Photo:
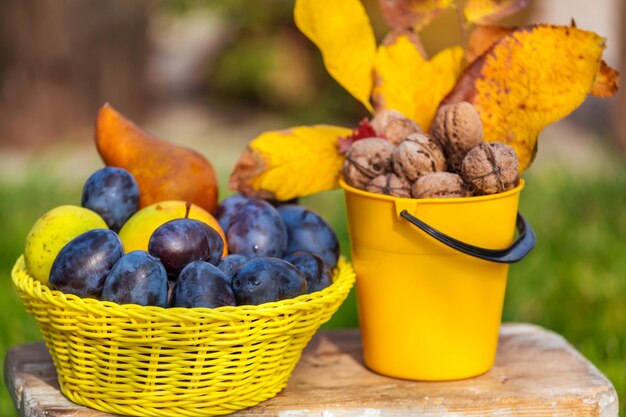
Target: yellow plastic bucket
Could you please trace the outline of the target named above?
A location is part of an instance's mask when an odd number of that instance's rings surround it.
[[[495,359],[509,263],[522,259],[534,246],[534,234],[523,218],[518,215],[519,194],[524,185],[523,180],[515,189],[494,195],[451,199],[420,199],[398,198],[362,191],[339,181],[345,192],[353,263],[357,275],[356,284],[365,365],[375,372],[404,379],[433,381],[462,379],[479,375],[489,370]],[[520,236],[512,245],[517,224]]]

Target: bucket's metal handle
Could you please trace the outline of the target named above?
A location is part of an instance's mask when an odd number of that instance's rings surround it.
[[[519,235],[516,241],[511,244],[508,248],[502,249],[489,249],[477,247],[458,240],[443,233],[410,214],[407,210],[403,210],[399,215],[432,237],[452,248],[471,256],[490,261],[500,263],[515,263],[522,259],[534,248],[536,240],[534,232],[527,221],[518,212],[516,224]]]

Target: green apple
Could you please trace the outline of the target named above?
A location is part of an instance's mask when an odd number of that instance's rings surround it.
[[[94,229],[107,229],[106,223],[97,213],[82,207],[71,205],[63,205],[49,211],[36,221],[25,239],[24,255],[26,266],[32,277],[47,285],[51,267],[60,250],[71,240],[84,232]]]

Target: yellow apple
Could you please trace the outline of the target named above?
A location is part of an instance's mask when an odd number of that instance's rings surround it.
[[[27,269],[32,277],[47,285],[51,267],[60,250],[72,239],[83,233],[93,229],[108,229],[106,223],[97,213],[82,207],[71,205],[63,205],[50,210],[37,220],[26,237],[24,252],[24,257]]]

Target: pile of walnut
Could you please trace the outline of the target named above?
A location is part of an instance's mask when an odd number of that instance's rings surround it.
[[[423,133],[417,124],[393,109],[379,113],[371,121],[372,129],[380,136],[356,140],[348,149],[342,171],[344,180],[351,186],[371,192],[406,198],[447,198],[494,194],[514,188],[518,182],[518,161],[516,153],[510,146],[497,142],[483,142],[480,116],[470,103],[463,102],[442,106],[436,115],[430,135]]]

